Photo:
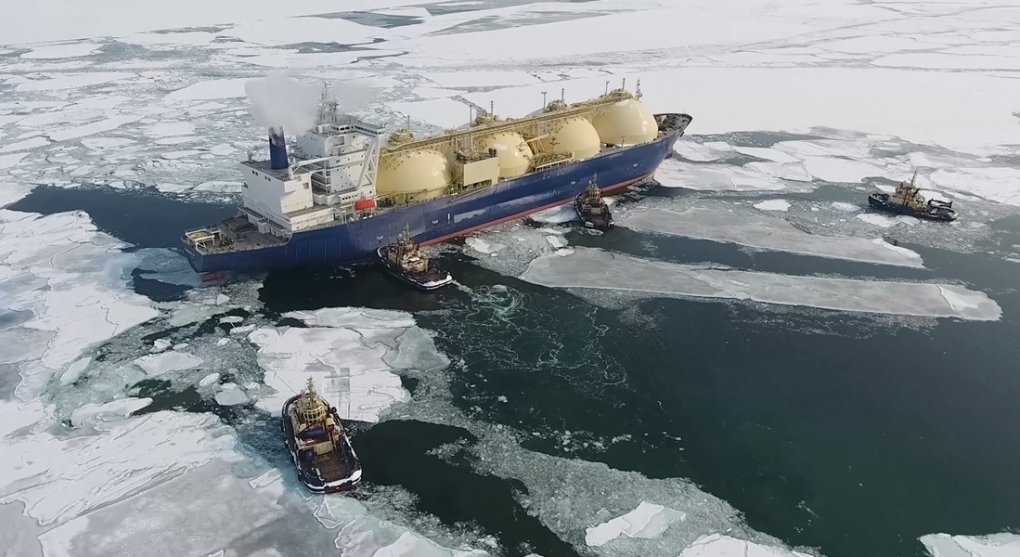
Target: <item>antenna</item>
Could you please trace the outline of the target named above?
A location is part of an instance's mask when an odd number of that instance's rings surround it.
[[[494,101],[490,100],[490,107],[489,116],[494,115]]]
[[[636,87],[636,91],[635,96],[640,99],[642,95],[640,87],[640,79],[638,79],[637,82]]]
[[[546,91],[542,91],[543,101],[543,103],[542,108],[545,109],[547,105],[546,97],[547,93]]]
[[[626,89],[626,77],[622,78],[622,82],[621,89],[625,91]]]
[[[605,95],[608,95],[609,92],[610,82],[608,79],[605,83]]]
[[[561,88],[561,97],[560,101],[565,103],[565,88]]]
[[[411,128],[411,119],[409,113],[406,117],[406,128],[409,132]]]

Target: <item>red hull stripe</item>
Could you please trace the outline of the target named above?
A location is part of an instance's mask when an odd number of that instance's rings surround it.
[[[572,197],[541,206],[487,223],[479,225],[451,234],[420,243],[424,246],[445,242],[450,239],[466,235],[476,231],[495,226],[507,222],[519,219],[531,214],[544,210],[563,205],[575,199]],[[654,173],[600,189],[605,193],[610,192],[625,188],[633,184],[651,177]]]

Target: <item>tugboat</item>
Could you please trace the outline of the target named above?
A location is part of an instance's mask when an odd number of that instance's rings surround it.
[[[612,217],[608,205],[602,197],[600,188],[598,186],[595,179],[593,178],[586,189],[576,196],[574,204],[577,212],[580,218],[586,227],[596,229],[602,231],[606,231],[612,227]]]
[[[917,171],[915,171],[910,182],[902,181],[892,195],[878,192],[870,194],[868,200],[871,207],[880,210],[913,216],[930,220],[947,222],[956,220],[956,213],[952,206],[952,202],[937,200],[926,200],[920,193],[920,188],[916,186]]]
[[[309,377],[306,390],[287,400],[283,407],[281,419],[286,443],[298,472],[299,478],[308,489],[315,493],[331,493],[351,490],[361,481],[362,473],[360,462],[345,432],[335,407],[330,406],[316,391],[313,381]]]
[[[387,270],[397,278],[413,286],[426,291],[436,290],[453,282],[452,275],[442,270],[421,251],[418,245],[411,240],[409,229],[405,226],[405,230],[400,233],[395,243],[378,248],[377,253]]]

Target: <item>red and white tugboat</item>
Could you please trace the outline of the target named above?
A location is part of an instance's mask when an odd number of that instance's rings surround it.
[[[361,481],[362,473],[360,462],[348,438],[335,408],[329,405],[316,391],[313,381],[309,377],[306,391],[287,400],[283,407],[281,418],[286,443],[298,472],[299,478],[310,491],[317,493],[327,493],[351,490]]]

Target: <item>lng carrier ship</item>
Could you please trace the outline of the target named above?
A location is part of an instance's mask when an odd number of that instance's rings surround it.
[[[325,91],[314,128],[298,134],[289,147],[281,127],[269,127],[269,161],[250,159],[239,164],[244,177],[239,215],[211,227],[186,232],[182,240],[190,263],[197,272],[252,271],[291,266],[356,264],[376,260],[378,249],[395,241],[402,231],[408,230],[414,242],[430,245],[575,200],[597,174],[600,189],[607,193],[649,179],[693,119],[685,113],[651,114],[641,102],[640,83],[633,94],[622,87],[590,100],[567,105],[562,98],[544,105],[540,112],[520,119],[501,119],[490,110],[473,119],[468,127],[427,138],[415,138],[408,126],[391,134],[384,145],[382,128],[338,112],[338,103]]]

